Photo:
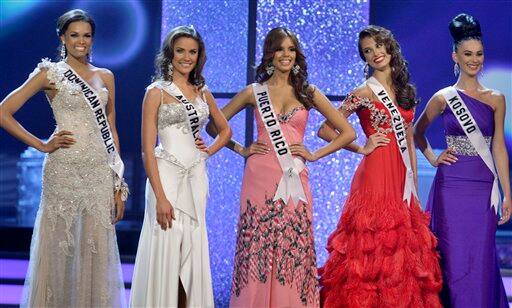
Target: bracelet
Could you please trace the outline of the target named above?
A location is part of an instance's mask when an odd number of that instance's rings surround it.
[[[117,181],[116,182],[114,191],[116,193],[120,191],[121,193],[121,199],[122,201],[126,201],[130,192],[129,188],[127,184],[124,180],[125,179],[121,179]]]

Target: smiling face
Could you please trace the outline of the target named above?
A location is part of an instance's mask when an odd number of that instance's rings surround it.
[[[456,50],[452,54],[452,58],[454,62],[458,63],[461,72],[473,77],[477,75],[481,70],[483,65],[484,59],[483,47],[482,42],[476,39],[469,39],[459,43]]]
[[[288,72],[292,69],[295,64],[297,49],[295,45],[292,41],[290,37],[285,37],[282,41],[279,48],[274,52],[272,63],[276,70],[283,72]]]
[[[59,37],[65,46],[67,51],[67,57],[71,56],[78,59],[85,58],[90,52],[92,45],[93,37],[91,25],[87,22],[81,21],[76,21],[70,23],[65,33]]]
[[[189,75],[196,66],[198,61],[199,53],[199,44],[195,39],[187,37],[179,37],[175,42],[173,48],[173,56],[172,61],[173,69],[183,75]]]
[[[378,43],[372,36],[368,36],[360,39],[360,47],[365,60],[368,64],[371,67],[375,70],[384,70],[389,67],[391,59],[391,55],[387,52],[386,47],[383,43]]]

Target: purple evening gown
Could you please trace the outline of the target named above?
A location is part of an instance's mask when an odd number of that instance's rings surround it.
[[[448,147],[454,148],[459,161],[451,165],[442,165],[438,167],[427,204],[427,209],[431,214],[431,227],[438,239],[438,247],[440,251],[444,278],[442,297],[443,304],[447,307],[508,307],[507,299],[498,264],[496,251],[495,236],[498,218],[490,204],[490,198],[494,176],[472,146],[448,105],[442,115]],[[491,107],[459,91],[459,95],[463,99],[481,130],[490,147],[494,131],[494,113]]]

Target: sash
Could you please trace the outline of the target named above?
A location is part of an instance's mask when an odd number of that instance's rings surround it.
[[[189,124],[189,128],[195,141],[198,139],[200,130],[199,120],[199,116],[195,107],[191,102],[189,102],[178,86],[171,82],[164,81],[161,88],[167,93],[171,96],[175,98],[183,104],[186,110],[186,114],[188,119],[187,123]],[[164,85],[168,83],[168,86]]]
[[[498,184],[498,178],[494,163],[492,154],[487,144],[477,123],[463,100],[455,88],[451,86],[442,90],[441,93],[468,138],[488,168],[490,169],[494,176],[491,198],[491,208],[492,206],[497,214],[498,212],[498,206],[501,200]]]
[[[403,200],[407,200],[407,204],[409,205],[411,200],[411,194],[418,199],[418,197],[414,183],[414,176],[407,144],[405,122],[400,113],[396,105],[392,101],[390,97],[382,85],[373,76],[366,80],[366,83],[386,108],[391,116],[392,126],[395,136],[396,142],[401,154],[403,163],[406,168],[406,175],[404,185]]]
[[[95,117],[97,126],[100,132],[104,147],[107,153],[109,166],[115,172],[118,177],[119,178],[115,181],[120,183],[123,181],[124,167],[123,161],[122,161],[116,148],[106,114],[105,105],[100,101],[100,97],[95,89],[84,80],[65,62],[62,62],[67,70],[63,74],[66,79],[79,85],[82,93],[88,105],[91,109]]]
[[[277,188],[273,201],[282,200],[287,204],[291,196],[296,208],[300,199],[307,205],[307,200],[299,174],[305,167],[304,163],[299,158],[293,158],[286,140],[279,123],[271,102],[267,85],[262,85],[258,83],[253,83],[253,89],[257,108],[266,130],[271,141],[278,160],[282,170],[283,174]]]

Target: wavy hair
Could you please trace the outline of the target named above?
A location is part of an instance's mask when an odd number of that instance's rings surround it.
[[[278,27],[271,30],[266,36],[264,41],[263,52],[260,64],[256,67],[256,81],[260,84],[268,80],[271,76],[266,71],[267,66],[271,65],[274,57],[275,52],[279,50],[284,39],[286,38],[290,38],[296,49],[296,56],[295,63],[300,66],[299,74],[289,73],[289,81],[293,88],[297,99],[308,109],[313,108],[313,90],[309,87],[307,67],[306,59],[296,35],[290,30],[284,27]]]
[[[152,80],[162,79],[163,80],[172,81],[172,77],[169,73],[169,63],[171,65],[174,54],[174,45],[178,39],[184,37],[194,39],[198,44],[198,59],[196,65],[189,75],[188,81],[199,89],[201,89],[205,84],[205,79],[202,73],[206,60],[205,44],[199,32],[192,26],[178,26],[170,31],[167,35],[162,44],[161,50],[160,50],[155,59],[155,75]]]
[[[358,48],[361,59],[365,60],[361,44],[362,39],[370,37],[374,39],[378,43],[383,44],[386,48],[387,53],[391,55],[390,65],[391,69],[391,76],[396,96],[397,104],[401,107],[407,110],[412,109],[417,103],[415,87],[409,82],[410,78],[410,74],[408,70],[408,63],[402,56],[400,46],[390,31],[380,26],[370,25],[361,31],[359,34]]]

